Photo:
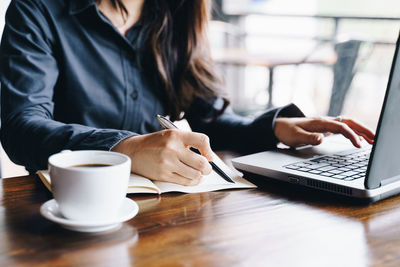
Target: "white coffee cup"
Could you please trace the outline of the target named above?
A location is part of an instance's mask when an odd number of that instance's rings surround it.
[[[107,221],[116,218],[119,210],[126,196],[131,168],[131,161],[129,157],[120,153],[106,151],[86,150],[81,151],[65,151],[53,155],[49,157],[48,162],[51,181],[52,192],[55,199],[63,216],[71,220],[86,221]],[[86,165],[97,165],[96,167]]]

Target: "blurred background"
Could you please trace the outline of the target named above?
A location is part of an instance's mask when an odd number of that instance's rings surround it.
[[[268,108],[285,105],[292,102],[298,105],[308,116],[323,115],[341,115],[354,117],[375,130],[388,79],[396,41],[400,30],[400,1],[396,0],[274,0],[214,0],[213,19],[210,24],[209,35],[212,53],[217,66],[216,70],[223,79],[234,110],[243,115],[254,116]],[[2,177],[21,175],[25,174],[24,169],[11,163],[2,151]],[[0,35],[4,26],[4,15],[10,0],[0,0]]]
[[[214,57],[218,63],[218,69],[223,75],[235,111],[245,114],[254,114],[268,107],[284,105],[293,101],[308,115],[342,115],[354,117],[375,129],[385,91],[396,41],[400,28],[400,0],[339,0],[335,1],[325,0],[220,0],[215,2],[214,20],[211,26],[211,41]]]

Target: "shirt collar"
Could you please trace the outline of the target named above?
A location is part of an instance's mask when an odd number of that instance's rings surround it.
[[[82,12],[88,8],[96,4],[95,0],[70,0],[69,11],[70,14],[73,15]]]

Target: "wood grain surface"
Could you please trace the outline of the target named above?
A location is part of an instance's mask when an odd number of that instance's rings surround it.
[[[40,205],[53,197],[34,175],[1,180],[0,235],[0,266],[400,266],[400,197],[394,197],[371,205],[356,203],[347,199],[294,186],[252,178],[260,186],[258,189],[225,191],[194,194],[133,195],[128,195],[140,205],[140,212],[136,217],[125,223],[121,229],[112,233],[98,234],[83,234],[66,230],[42,217],[39,213]]]

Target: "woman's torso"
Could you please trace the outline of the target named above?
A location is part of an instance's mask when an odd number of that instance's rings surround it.
[[[145,73],[139,69],[136,59],[136,54],[140,45],[137,38],[140,25],[134,26],[124,38],[117,30],[98,10],[94,2],[90,0],[41,0],[48,14],[45,14],[48,19],[52,52],[58,64],[58,77],[54,89],[54,119],[66,123],[74,123],[101,128],[108,128],[129,130],[141,134],[155,131],[161,129],[155,118],[155,114],[165,114],[164,103],[165,99],[158,85],[155,73]]]

